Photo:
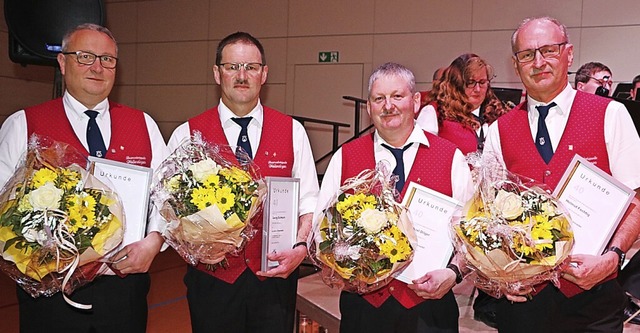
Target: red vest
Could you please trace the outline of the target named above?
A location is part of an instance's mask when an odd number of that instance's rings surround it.
[[[143,112],[117,103],[109,102],[109,109],[111,124],[111,138],[105,158],[111,160],[149,167],[151,162],[152,154],[151,144]],[[86,158],[90,154],[77,137],[65,113],[62,98],[58,98],[33,107],[25,108],[28,137],[35,133],[49,137],[54,140],[67,143],[74,147]]]
[[[448,140],[456,144],[463,154],[466,155],[470,153],[478,151],[478,140],[476,135],[476,131],[468,127],[464,127],[461,123],[449,120],[444,120],[442,124],[439,128],[438,136]]]
[[[261,176],[268,176],[291,177],[294,160],[293,143],[293,122],[292,118],[273,109],[263,106],[264,114],[262,132],[258,149],[255,153],[253,161],[259,168]],[[257,231],[253,240],[247,243],[241,256],[227,256],[229,267],[225,269],[220,268],[212,271],[206,269],[206,265],[198,264],[196,268],[231,284],[248,268],[255,273],[261,269],[262,248],[263,218],[262,211],[254,217],[253,224]],[[229,145],[221,124],[217,106],[189,120],[189,126],[192,136],[196,130],[201,132],[204,139],[210,143]],[[235,156],[227,157],[229,162],[237,163]]]
[[[502,152],[506,167],[509,171],[548,185],[552,190],[556,187],[575,154],[581,155],[607,173],[611,174],[604,136],[604,120],[606,108],[611,100],[591,94],[577,91],[566,126],[560,141],[549,164],[545,163],[528,133],[530,133],[526,100],[511,111],[499,118],[498,122]],[[570,297],[584,291],[576,285],[562,278],[560,289],[566,296]],[[613,278],[615,274],[604,280]],[[536,290],[541,290],[539,285]]]
[[[452,196],[451,177],[451,165],[456,148],[453,144],[430,133],[425,132],[431,146],[420,145],[417,155],[399,199],[402,200],[410,180],[417,183],[449,196]],[[342,146],[342,166],[341,183],[344,184],[345,180],[355,176],[365,169],[374,169],[376,165],[374,155],[373,134],[356,139]],[[363,296],[369,303],[378,308],[391,296],[398,300],[406,309],[411,308],[426,300],[418,296],[401,281],[395,279],[385,287]]]

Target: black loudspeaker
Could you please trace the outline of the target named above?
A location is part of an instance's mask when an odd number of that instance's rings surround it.
[[[4,13],[9,32],[9,56],[11,61],[24,65],[31,64],[36,65],[57,66],[56,56],[61,50],[62,39],[65,33],[79,24],[87,23],[104,24],[104,6],[102,0],[4,0]]]

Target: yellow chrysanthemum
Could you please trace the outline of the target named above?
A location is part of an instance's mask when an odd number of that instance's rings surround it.
[[[211,174],[204,179],[203,184],[205,187],[212,188],[219,186],[220,180],[220,176],[217,174]]]
[[[74,233],[81,229],[86,229],[92,227],[96,224],[95,208],[96,204],[96,199],[92,196],[84,192],[79,194],[73,194],[67,199],[67,203],[69,218],[67,222],[70,232]]]
[[[80,180],[80,173],[76,171],[67,169],[59,169],[60,178],[61,182],[59,186],[66,191],[70,191],[71,190],[77,186]]]
[[[376,244],[380,249],[380,254],[388,257],[391,263],[407,260],[411,253],[411,247],[407,238],[396,225],[392,225],[391,227],[383,231],[382,235],[376,238]]]
[[[197,188],[192,191],[191,198],[192,196],[191,203],[193,204],[200,210],[204,209],[214,204],[215,202],[215,190],[207,188]]]
[[[224,176],[226,178],[233,183],[243,183],[251,181],[251,178],[249,174],[245,171],[241,169],[234,167],[230,168],[224,168],[220,170],[220,174]]]
[[[231,190],[231,188],[225,186],[218,189],[215,193],[216,200],[216,204],[220,210],[223,214],[233,207],[235,204],[235,194]]]
[[[38,188],[42,186],[48,182],[53,182],[57,179],[57,175],[56,172],[46,168],[42,168],[35,172],[32,178],[32,188]]]

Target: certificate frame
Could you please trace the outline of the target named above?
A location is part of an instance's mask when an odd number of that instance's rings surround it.
[[[418,242],[414,247],[414,256],[412,262],[395,278],[410,285],[414,280],[424,276],[427,272],[447,267],[453,253],[453,245],[451,235],[451,219],[461,210],[462,205],[458,200],[414,182],[410,182],[403,200],[402,205],[406,207],[411,217]]]
[[[136,165],[90,156],[89,157],[89,169],[92,174],[119,195],[123,205],[125,217],[125,228],[123,240],[118,249],[120,249],[127,245],[140,240],[145,237],[148,218],[148,213],[151,181],[153,173],[153,169]]]
[[[267,260],[267,254],[291,249],[296,242],[297,238],[299,215],[299,210],[300,182],[299,178],[281,177],[265,177],[265,182],[267,186],[267,192],[263,212],[263,228],[261,270],[266,271],[271,268],[278,266],[278,262]]]
[[[555,189],[553,194],[569,213],[575,241],[573,253],[580,254],[601,255],[613,235],[635,195],[635,191],[609,175],[580,155],[576,153]]]

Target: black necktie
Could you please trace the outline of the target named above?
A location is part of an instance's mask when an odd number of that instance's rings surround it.
[[[394,148],[383,143],[382,146],[389,150],[393,155],[396,161],[396,165],[393,171],[393,174],[398,176],[398,180],[395,185],[396,190],[401,193],[405,183],[404,163],[403,158],[403,154],[405,150],[409,148],[411,145],[410,143],[402,148]]]
[[[480,115],[478,116],[474,114],[473,115],[476,120],[480,123],[480,129],[479,133],[476,134],[477,140],[477,150],[481,152],[482,152],[484,145],[485,137],[483,129],[484,119],[482,115],[482,110],[480,110]]]
[[[553,150],[545,120],[547,116],[550,109],[551,108],[557,105],[554,101],[550,104],[545,106],[535,106],[539,113],[537,134],[535,140],[536,146],[540,154],[544,161],[548,164],[553,156]]]
[[[242,127],[237,141],[237,147],[240,147],[247,153],[250,158],[252,158],[252,151],[248,135],[247,129],[248,125],[252,119],[252,117],[246,117],[242,118],[232,118],[232,120]]]
[[[96,118],[99,112],[91,110],[88,110],[84,112],[90,118],[88,122],[86,134],[87,142],[89,147],[89,151],[91,156],[102,157],[106,156],[106,149],[102,135],[99,127],[96,121]]]

